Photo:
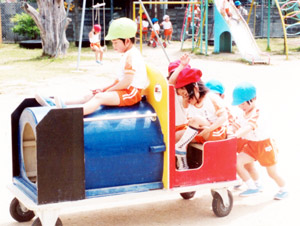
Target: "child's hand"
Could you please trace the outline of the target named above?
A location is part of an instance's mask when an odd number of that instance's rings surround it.
[[[189,55],[187,54],[183,54],[185,55],[182,55],[180,59],[182,66],[184,66],[184,67],[188,65],[190,60]]]

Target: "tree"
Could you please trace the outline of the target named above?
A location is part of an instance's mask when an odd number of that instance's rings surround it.
[[[37,10],[27,3],[23,1],[22,9],[32,17],[40,31],[41,38],[43,50],[43,55],[54,57],[61,55],[65,55],[69,47],[69,43],[66,37],[66,30],[71,20],[70,18],[66,18],[66,13],[63,0],[37,0],[38,10]]]

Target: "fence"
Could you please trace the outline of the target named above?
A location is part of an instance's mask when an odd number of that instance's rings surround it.
[[[12,32],[12,27],[15,25],[11,22],[11,18],[16,14],[24,12],[21,7],[21,3],[0,3],[1,14],[2,28],[2,35],[1,35],[3,43],[13,43],[21,41],[27,39],[27,38],[16,34]],[[255,37],[267,37],[267,14],[268,10],[265,4],[262,8],[260,5],[260,10],[256,10],[256,18],[255,29],[254,26],[254,21],[253,16],[249,23],[249,26],[253,33]],[[167,13],[170,17],[174,28],[173,40],[180,40],[180,34],[184,16],[185,7],[181,8],[181,5],[172,9],[167,9]],[[72,20],[67,30],[67,36],[68,40],[72,42],[78,40],[79,40],[79,31],[81,16],[81,12],[79,8],[79,11],[76,15],[74,11],[69,13],[69,16]],[[283,33],[277,9],[273,7],[271,9],[271,29],[270,33],[271,37],[283,37]],[[86,8],[85,19],[83,35],[83,39],[87,39],[90,30],[92,25],[92,9]],[[210,39],[214,38],[213,37],[213,22],[214,24],[213,13],[214,7],[209,7],[209,12],[208,27]],[[106,8],[106,31],[108,28],[109,22],[111,21],[110,12],[110,8]],[[125,9],[120,9],[118,10],[114,10],[114,16],[125,16]],[[162,16],[166,11],[163,9],[157,9],[161,11],[157,13]],[[34,7],[37,8],[37,5],[33,3],[29,3]],[[250,6],[245,4],[245,8],[249,10]],[[155,15],[149,15],[153,17]],[[163,18],[158,18],[161,20]]]

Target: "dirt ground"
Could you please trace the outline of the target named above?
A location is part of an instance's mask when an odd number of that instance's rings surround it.
[[[281,175],[285,178],[290,194],[286,200],[278,201],[272,199],[277,190],[276,184],[268,176],[264,168],[257,166],[264,184],[264,192],[254,197],[242,198],[237,195],[242,191],[232,190],[234,199],[233,209],[227,217],[219,218],[214,215],[211,206],[212,199],[209,189],[199,191],[192,200],[182,200],[178,194],[168,194],[164,197],[158,199],[154,197],[151,203],[142,203],[128,204],[124,203],[121,207],[117,207],[97,210],[81,209],[77,212],[64,214],[60,216],[64,226],[83,226],[90,225],[94,226],[111,225],[176,225],[187,226],[194,225],[267,226],[295,226],[300,224],[298,205],[300,201],[299,163],[300,151],[298,140],[300,124],[299,118],[300,112],[299,101],[300,97],[299,86],[299,69],[300,55],[294,55],[287,60],[284,55],[271,56],[271,65],[249,65],[239,60],[240,56],[236,53],[205,56],[199,55],[191,55],[191,65],[201,69],[203,73],[203,81],[212,78],[221,80],[226,88],[226,101],[231,102],[231,93],[234,86],[240,81],[250,81],[256,85],[258,92],[257,96],[259,104],[265,108],[270,114],[272,132],[280,151],[278,169]],[[79,76],[80,72],[75,72],[76,61],[71,67],[70,73],[66,76],[28,82],[25,78],[21,80],[4,82],[0,84],[0,101],[1,105],[0,118],[0,144],[2,156],[0,160],[0,201],[0,225],[7,226],[26,226],[31,225],[33,221],[20,224],[10,217],[9,206],[13,196],[6,187],[11,181],[11,153],[10,114],[24,98],[32,97],[37,89],[50,93],[54,90],[62,90],[66,93],[77,93],[82,89],[105,83],[113,79],[116,61],[119,57],[117,53],[110,51],[105,54],[104,65],[100,66],[92,61],[82,61],[79,68],[84,69],[85,76]],[[154,49],[144,46],[143,51],[144,57],[149,64],[153,65],[166,75],[168,62],[161,48]],[[179,43],[173,43],[166,50],[171,61],[178,59],[181,54]],[[10,66],[0,66],[0,73],[4,73]],[[105,77],[97,76],[100,72],[108,75]]]

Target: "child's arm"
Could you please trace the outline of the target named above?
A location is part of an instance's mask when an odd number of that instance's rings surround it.
[[[251,125],[247,125],[243,127],[238,130],[235,134],[236,137],[239,138],[244,136],[252,130],[253,130],[253,127]]]
[[[188,64],[190,60],[189,56],[188,54],[184,54],[180,59],[181,63],[180,64],[175,70],[172,74],[169,79],[169,84],[175,85],[177,80],[177,78],[179,74]]]
[[[106,90],[106,92],[113,91],[121,90],[123,89],[127,89],[129,87],[133,80],[134,75],[132,74],[125,74],[124,78],[116,83],[112,86]]]

